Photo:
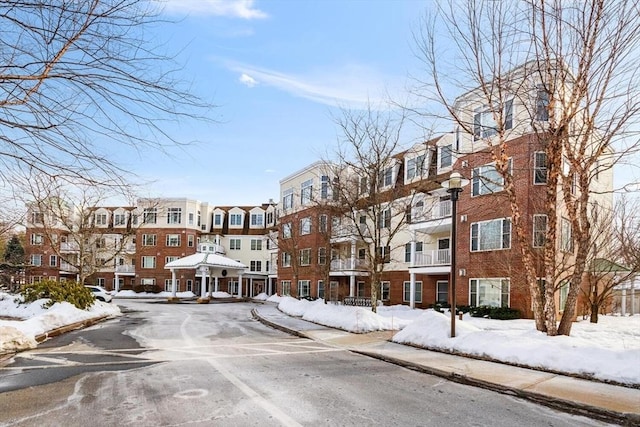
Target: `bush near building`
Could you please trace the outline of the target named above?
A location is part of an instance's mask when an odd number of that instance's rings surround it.
[[[20,292],[23,299],[23,303],[28,304],[40,299],[46,298],[50,300],[42,306],[48,308],[58,302],[69,302],[79,309],[84,310],[88,309],[94,302],[94,296],[91,290],[80,283],[74,282],[60,282],[48,279],[38,282],[24,285]]]

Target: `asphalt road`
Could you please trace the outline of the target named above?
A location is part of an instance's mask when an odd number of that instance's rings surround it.
[[[122,317],[52,339],[35,350],[18,354],[0,369],[0,425],[5,426],[303,426],[442,426],[603,426],[599,422],[562,413],[511,397],[454,383],[271,329],[250,318],[251,303],[199,304],[170,304],[147,301],[118,301],[124,313]]]

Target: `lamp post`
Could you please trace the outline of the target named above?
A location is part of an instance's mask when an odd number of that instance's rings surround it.
[[[456,336],[455,322],[456,312],[456,265],[457,217],[457,202],[463,187],[469,183],[469,179],[464,179],[461,174],[457,172],[453,172],[448,179],[441,184],[447,191],[450,195],[452,206],[452,222],[450,242],[451,252],[450,290],[451,320],[451,338]]]

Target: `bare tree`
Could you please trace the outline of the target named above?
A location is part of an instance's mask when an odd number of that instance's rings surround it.
[[[411,207],[411,200],[413,196],[404,185],[400,171],[402,162],[400,141],[405,118],[403,114],[394,117],[394,112],[384,112],[376,111],[370,107],[365,111],[343,111],[343,117],[336,119],[341,135],[334,159],[325,161],[328,169],[327,175],[335,177],[332,188],[335,203],[336,217],[341,219],[339,224],[332,224],[332,232],[336,232],[338,227],[364,244],[371,291],[371,301],[372,309],[375,313],[381,291],[381,279],[383,273],[391,261],[391,253],[394,249],[394,237],[405,229],[407,209]]]
[[[640,148],[636,137],[640,105],[640,75],[637,71],[637,53],[640,42],[640,8],[636,2],[625,0],[613,2],[594,0],[576,2],[563,0],[510,2],[467,0],[462,8],[459,1],[441,2],[425,19],[415,38],[418,56],[424,61],[426,77],[420,79],[420,95],[443,106],[446,112],[435,117],[453,119],[456,126],[483,144],[493,157],[496,169],[505,181],[504,188],[510,200],[514,233],[519,241],[525,274],[532,298],[537,329],[550,335],[570,333],[580,287],[587,265],[587,258],[592,242],[590,207],[596,198],[602,203],[608,198],[606,185],[593,184],[615,165],[624,162]],[[548,219],[542,276],[549,285],[542,290],[537,283],[536,258],[527,241],[527,224],[523,218],[506,152],[515,132],[531,136],[544,152],[546,173],[545,213]],[[473,94],[494,122],[489,132],[479,131],[471,113],[449,96],[455,84],[456,90]],[[566,304],[558,326],[556,317],[555,295],[560,273],[555,270],[559,257],[572,256],[572,267]],[[524,110],[513,115],[510,102]],[[560,230],[564,216],[569,222]]]
[[[115,215],[115,211],[103,212],[101,206],[114,194],[107,194],[104,187],[83,183],[73,185],[67,181],[40,177],[25,180],[24,184],[27,190],[25,203],[28,207],[29,223],[32,233],[38,234],[38,243],[47,247],[59,260],[60,268],[76,274],[76,282],[83,283],[91,276],[105,268],[110,269],[114,268],[116,259],[131,251],[136,231],[144,222],[139,221],[133,203],[133,196],[129,196],[131,202],[129,207],[119,209],[119,214]]]
[[[149,28],[163,23],[153,2],[142,0],[10,0],[0,2],[0,24],[3,34],[0,44],[0,112],[0,179],[11,184],[13,171],[19,170],[98,183],[106,179],[118,182],[129,173],[120,167],[108,153],[120,147],[137,150],[152,147],[156,150],[177,142],[164,126],[166,122],[192,118],[203,113],[207,106],[189,93],[178,77],[179,67],[164,53],[159,40],[151,40]]]

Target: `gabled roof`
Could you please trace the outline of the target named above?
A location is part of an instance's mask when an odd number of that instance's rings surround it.
[[[200,267],[213,267],[234,269],[239,270],[243,270],[248,268],[246,265],[234,260],[215,253],[201,252],[196,253],[170,262],[165,265],[165,269],[196,269]]]

